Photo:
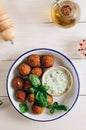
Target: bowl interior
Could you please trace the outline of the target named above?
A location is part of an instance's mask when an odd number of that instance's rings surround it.
[[[14,97],[14,89],[12,87],[12,81],[15,76],[17,73],[16,69],[19,65],[21,63],[25,60],[26,60],[27,57],[32,54],[47,55],[45,54],[53,55],[55,57],[55,61],[54,66],[58,66],[57,65],[65,67],[69,70],[72,75],[73,79],[73,84],[71,90],[65,95],[57,97],[54,97],[54,101],[56,101],[60,103],[58,104],[63,104],[67,106],[69,106],[69,110],[66,112],[64,111],[57,111],[55,114],[51,115],[49,113],[47,109],[45,109],[45,110],[42,114],[38,115],[33,114],[32,112],[27,112],[29,113],[21,114],[30,119],[32,119],[38,121],[49,121],[57,119],[61,117],[66,114],[66,113],[71,110],[71,109],[74,105],[76,101],[79,94],[79,80],[77,72],[74,66],[70,60],[62,54],[56,51],[49,49],[34,49],[36,50],[32,50],[28,52],[27,52],[18,58],[13,64],[10,69],[8,73],[6,85],[7,87],[7,92],[10,100],[15,109],[20,113],[21,113],[19,109],[19,102],[16,101]],[[29,103],[28,102],[29,107],[31,107]]]

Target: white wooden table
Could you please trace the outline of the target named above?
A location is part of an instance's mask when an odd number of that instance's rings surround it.
[[[7,43],[1,40],[0,41],[0,99],[2,99],[4,103],[4,107],[0,109],[0,130],[20,130],[18,129],[25,130],[29,130],[27,129],[34,130],[38,129],[43,130],[53,129],[76,130],[86,130],[86,60],[79,57],[76,52],[76,47],[79,42],[82,38],[86,38],[86,1],[84,0],[75,0],[80,4],[81,10],[81,18],[78,24],[75,26],[71,28],[67,29],[63,29],[58,27],[53,23],[52,22],[50,16],[50,9],[55,0],[0,0],[0,2],[4,7],[7,11],[13,20],[14,21],[17,32],[17,36],[15,40],[14,39],[15,44],[13,45],[8,42]],[[61,119],[46,123],[42,123],[32,121],[22,116],[17,112],[15,110],[9,101],[6,91],[6,77],[9,69],[14,60],[23,53],[31,49],[36,48],[40,48],[38,47],[43,47],[52,48],[57,50],[61,52],[70,58],[74,64],[79,74],[81,84],[81,88],[79,97],[77,102],[74,107],[68,114],[61,118]]]

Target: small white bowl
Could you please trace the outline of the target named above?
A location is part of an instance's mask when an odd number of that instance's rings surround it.
[[[73,84],[73,79],[71,74],[69,70],[66,68],[62,66],[54,66],[56,67],[52,67],[46,70],[43,75],[42,78],[42,84],[45,85],[46,85],[45,81],[46,81],[47,76],[51,71],[56,70],[56,71],[59,70],[62,72],[63,70],[63,73],[66,77],[68,81],[68,85],[66,86],[65,86],[66,87],[62,89],[64,89],[62,92],[58,92],[57,88],[58,90],[58,84],[57,82],[56,86],[53,87],[49,82],[49,86],[47,82],[47,84],[49,87],[50,89],[46,92],[49,94],[53,96],[61,96],[67,94],[70,90]],[[54,77],[56,76],[52,74],[53,77],[50,78],[50,82],[53,82],[53,78],[55,78],[57,81],[58,83],[58,78]],[[59,89],[61,89],[61,87],[63,87],[63,85],[60,85]],[[62,80],[62,77],[59,76],[60,80]]]

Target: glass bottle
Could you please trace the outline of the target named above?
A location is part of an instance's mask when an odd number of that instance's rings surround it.
[[[80,18],[80,8],[78,4],[72,1],[68,0],[57,0],[53,6],[51,10],[51,14],[53,22],[62,27],[66,28],[74,26],[79,20]]]

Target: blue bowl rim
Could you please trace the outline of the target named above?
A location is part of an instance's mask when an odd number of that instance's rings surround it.
[[[74,65],[70,59],[66,56],[60,52],[56,50],[48,48],[35,48],[37,49],[33,49],[24,53],[17,58],[13,63],[10,68],[7,75],[6,82],[6,86],[7,94],[11,103],[18,113],[19,113],[25,117],[34,121],[43,122],[47,122],[56,120],[62,117],[68,113],[74,106],[78,98],[80,90],[80,81],[78,73]],[[58,54],[64,57],[72,66],[76,74],[78,82],[78,88],[77,95],[74,102],[73,103],[69,110],[60,116],[53,119],[45,120],[39,120],[28,117],[27,116],[23,114],[18,110],[17,109],[11,100],[8,89],[8,80],[10,72],[15,63],[23,56],[31,52],[38,51],[39,51],[42,50],[53,52]]]

